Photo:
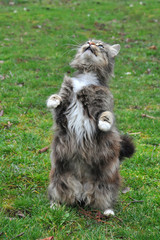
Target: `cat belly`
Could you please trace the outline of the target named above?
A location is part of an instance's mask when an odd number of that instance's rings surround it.
[[[66,112],[66,116],[68,121],[68,129],[71,134],[75,135],[76,139],[77,142],[80,143],[84,140],[87,141],[92,141],[93,136],[95,132],[95,122],[87,116],[84,110],[82,103],[78,101],[76,97],[75,97],[72,102],[70,106],[68,108]]]

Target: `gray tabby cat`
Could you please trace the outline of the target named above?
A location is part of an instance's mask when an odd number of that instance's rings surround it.
[[[105,215],[114,215],[113,205],[117,197],[121,179],[119,172],[120,161],[125,157],[130,157],[134,152],[134,146],[130,138],[126,136],[121,136],[115,126],[115,120],[113,112],[113,97],[108,87],[109,78],[113,75],[114,67],[114,60],[120,49],[120,45],[118,44],[111,46],[100,41],[94,40],[87,42],[79,48],[75,57],[70,65],[77,70],[73,77],[65,76],[62,86],[58,95],[51,95],[47,101],[47,107],[53,110],[56,127],[53,141],[51,158],[52,160],[52,166],[50,176],[50,184],[48,190],[50,199],[52,203],[65,203],[71,205],[78,202],[96,208],[103,210]]]

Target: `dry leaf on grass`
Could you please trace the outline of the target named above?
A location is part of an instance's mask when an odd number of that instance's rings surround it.
[[[5,76],[4,75],[0,75],[0,80],[4,80],[5,78]]]
[[[152,119],[157,119],[155,117],[145,114],[143,114],[140,116]]]
[[[16,215],[21,218],[25,218],[25,215],[20,211],[18,211]]]
[[[38,239],[41,240],[53,240],[54,239],[53,235],[52,237],[45,238],[43,239]]]
[[[131,188],[127,187],[123,189],[122,192],[124,194],[130,191],[130,189]]]
[[[0,112],[0,116],[3,116],[4,112],[4,110],[1,110]]]
[[[49,149],[48,145],[47,147],[45,147],[39,150],[38,152],[41,153],[45,152]]]
[[[153,45],[149,47],[149,49],[156,50],[158,48],[154,45]]]

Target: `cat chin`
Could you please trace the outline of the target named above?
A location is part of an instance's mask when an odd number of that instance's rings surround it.
[[[87,50],[85,51],[84,51],[83,55],[87,54],[90,55],[95,55],[91,50]]]
[[[89,59],[93,61],[94,58],[95,60],[97,56],[92,52],[89,50],[85,51],[82,55],[81,54],[82,58]]]
[[[76,60],[83,65],[88,66],[86,65],[91,66],[93,67],[93,69],[104,67],[107,65],[108,65],[108,61],[106,60],[105,60],[98,55],[97,56],[93,53],[90,51],[88,50],[82,54],[79,59]]]

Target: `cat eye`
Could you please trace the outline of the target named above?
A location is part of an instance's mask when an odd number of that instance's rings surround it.
[[[103,49],[105,47],[101,44],[95,44],[101,49]]]

